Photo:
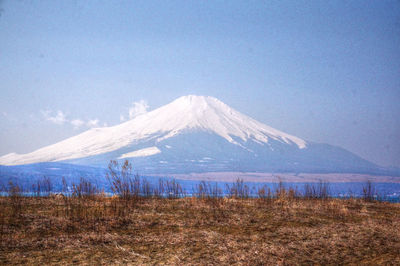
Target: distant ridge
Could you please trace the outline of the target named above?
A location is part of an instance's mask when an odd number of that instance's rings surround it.
[[[19,154],[13,153],[0,157],[0,164],[7,165],[19,165],[43,162],[65,162],[75,164],[98,166],[104,167],[112,159],[116,160],[131,159],[136,167],[140,168],[142,172],[151,173],[242,171],[262,172],[267,171],[318,172],[347,172],[366,173],[380,171],[380,167],[361,158],[341,148],[325,144],[319,144],[304,140],[273,128],[257,121],[235,110],[216,98],[205,96],[188,95],[181,97],[170,103],[155,110],[138,116],[131,120],[112,127],[94,128],[73,137],[26,154]]]

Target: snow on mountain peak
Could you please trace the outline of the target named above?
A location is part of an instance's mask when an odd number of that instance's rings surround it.
[[[260,143],[268,143],[270,139],[291,145],[296,145],[301,149],[306,147],[307,143],[303,140],[272,128],[238,112],[214,97],[205,96],[188,95],[179,98],[168,104],[157,109],[138,116],[133,119],[118,125],[110,127],[92,129],[70,138],[27,154],[11,154],[0,157],[0,164],[12,165],[51,161],[60,161],[86,157],[114,151],[126,146],[155,138],[157,143],[187,131],[194,131],[199,130],[217,134],[233,144],[241,145],[234,138],[244,141],[251,140]]]
[[[171,103],[160,108],[152,112],[148,113],[148,116],[154,116],[155,120],[161,119],[156,123],[162,127],[152,128],[157,132],[170,132],[158,140],[165,139],[177,134],[184,129],[197,129],[209,131],[217,134],[231,142],[237,144],[232,137],[237,137],[245,141],[252,139],[264,143],[268,143],[269,138],[289,144],[294,143],[300,148],[306,148],[306,141],[277,130],[268,126],[240,113],[214,97],[189,95],[178,98]]]

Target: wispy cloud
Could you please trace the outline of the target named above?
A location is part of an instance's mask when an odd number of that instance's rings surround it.
[[[47,110],[46,111],[42,111],[42,113],[46,120],[47,120],[53,123],[60,125],[65,124],[63,123],[67,122],[66,115],[61,111],[60,110],[56,112],[57,113],[53,115],[52,113],[54,112]]]
[[[147,113],[149,106],[147,102],[147,101],[142,99],[142,100],[134,102],[132,104],[128,109],[128,114],[121,114],[120,117],[120,122],[124,122],[124,121],[132,119],[142,114],[143,114]]]
[[[137,116],[142,114],[147,113],[147,111],[149,107],[146,100],[141,99],[143,100],[141,100],[137,102],[133,102],[132,106],[129,109],[129,119],[132,119]]]
[[[75,126],[74,127],[74,129],[77,129],[84,125],[85,123],[83,120],[79,119],[74,119],[70,121],[71,125]]]
[[[96,127],[98,127],[99,123],[99,120],[97,119],[92,119],[94,120],[89,120],[86,124],[87,126],[91,128]]]
[[[70,124],[75,128],[73,129],[78,129],[82,127],[83,126],[89,127],[90,128],[97,127],[101,124],[100,123],[99,119],[90,119],[86,121],[84,119],[76,118],[72,119],[68,119],[68,117],[64,112],[60,111],[54,112],[50,110],[42,110],[41,112],[43,116],[46,120],[58,125]],[[103,126],[107,126],[107,123],[103,123]]]

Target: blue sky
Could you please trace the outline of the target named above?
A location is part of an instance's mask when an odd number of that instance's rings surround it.
[[[308,140],[341,146],[367,159],[382,165],[400,166],[400,1],[104,1],[22,1],[0,0],[0,156],[12,152],[25,153],[77,134],[94,126],[114,125],[138,112],[154,109],[184,95],[193,94],[214,96],[243,113],[276,128]]]

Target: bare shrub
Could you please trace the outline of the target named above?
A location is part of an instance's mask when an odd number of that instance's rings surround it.
[[[219,187],[217,182],[214,182],[214,184],[210,184],[209,187],[210,194],[209,198],[211,199],[218,200],[219,203],[223,196],[222,192],[222,189],[220,188]]]
[[[139,196],[140,188],[140,179],[138,175],[133,176],[133,171],[131,163],[127,159],[121,167],[118,162],[114,160],[111,160],[108,166],[108,172],[106,173],[106,177],[110,184],[112,192],[117,195],[123,199],[128,200],[133,198]]]
[[[158,185],[153,189],[153,195],[157,198],[162,198],[165,194],[165,187],[163,179],[159,179],[158,181]]]
[[[7,188],[6,187],[3,183],[4,182],[0,182],[0,193],[2,193],[7,192]]]
[[[318,184],[318,197],[321,199],[326,199],[330,197],[330,190],[329,183],[324,181],[320,181]]]
[[[279,199],[285,199],[287,196],[287,191],[284,185],[284,184],[280,178],[278,176],[279,183],[278,181],[278,185],[275,191],[275,197]]]
[[[329,183],[324,181],[320,181],[317,185],[308,183],[304,185],[304,197],[308,199],[328,199],[330,196],[330,192]]]
[[[49,177],[44,177],[40,179],[36,181],[37,182],[32,185],[32,192],[33,192],[35,196],[39,197],[40,196],[49,196],[52,189],[53,188],[51,180]]]
[[[16,218],[20,217],[22,206],[22,195],[23,191],[21,186],[17,183],[12,181],[13,180],[9,180],[7,189],[7,193],[10,201],[11,211],[11,217]]]
[[[364,184],[362,191],[363,189],[363,197],[364,201],[366,201],[370,202],[374,200],[377,195],[376,189],[373,183],[369,180],[368,180],[365,185]]]
[[[181,198],[182,197],[186,194],[184,190],[180,184],[174,179],[170,180],[166,180],[164,183],[165,187],[165,192],[168,198],[173,199]]]
[[[290,187],[288,191],[288,195],[287,195],[289,199],[297,199],[301,197],[301,195],[298,190],[296,186],[295,188]]]
[[[13,198],[20,197],[22,196],[22,192],[23,192],[22,188],[18,183],[14,182],[11,180],[9,180],[8,185],[7,192],[9,197]]]
[[[72,195],[73,197],[84,198],[93,198],[98,192],[99,194],[99,188],[94,184],[90,181],[84,178],[80,178],[80,180],[79,184],[72,184]]]
[[[258,188],[257,191],[257,197],[260,199],[265,201],[266,200],[270,200],[272,197],[271,189],[268,187],[264,185],[264,186]]]
[[[200,183],[195,186],[194,191],[194,195],[199,198],[202,199],[207,198],[205,197],[209,196],[208,188],[208,184],[204,181],[201,181]]]
[[[65,195],[68,191],[68,184],[64,176],[62,178],[62,191]]]
[[[141,181],[141,187],[140,196],[145,197],[143,198],[148,198],[152,197],[154,192],[154,188],[151,184],[146,178],[142,178]]]
[[[219,187],[217,182],[211,183],[212,182],[201,181],[200,183],[195,186],[194,192],[195,196],[201,199],[214,198],[218,198],[222,197],[222,191]]]
[[[209,204],[211,207],[216,208],[220,206],[220,205],[223,201],[223,196],[222,189],[219,187],[217,182],[212,183],[210,182],[202,181],[194,187],[194,194],[197,198],[202,200]]]
[[[245,199],[249,197],[250,191],[248,186],[244,183],[243,179],[238,178],[237,180],[230,185],[228,184],[226,185],[228,194],[230,198],[236,198]]]

